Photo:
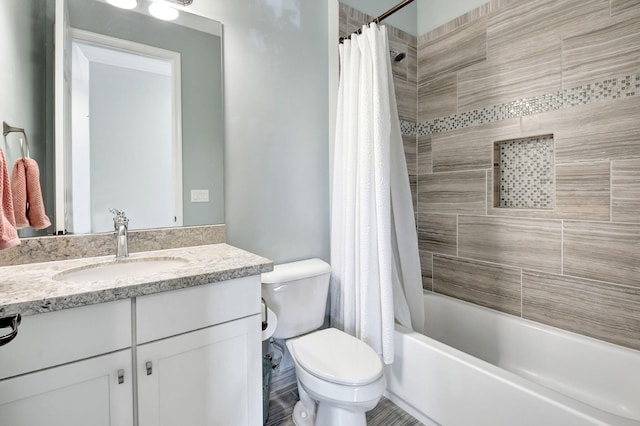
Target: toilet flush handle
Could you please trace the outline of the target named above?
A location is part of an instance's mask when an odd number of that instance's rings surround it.
[[[289,286],[286,284],[282,285],[281,285],[273,289],[273,292],[277,292],[287,290],[285,289]]]

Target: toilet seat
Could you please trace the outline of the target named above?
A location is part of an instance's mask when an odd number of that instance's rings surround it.
[[[328,328],[292,340],[288,346],[293,350],[293,354],[299,365],[310,374],[325,381],[350,386],[360,386],[374,382],[383,375],[383,366],[378,356],[372,348],[362,341],[335,328]]]

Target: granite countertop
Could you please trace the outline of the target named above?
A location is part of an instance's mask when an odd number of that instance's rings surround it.
[[[105,279],[87,282],[77,282],[66,280],[62,273],[56,280],[54,276],[64,271],[105,263],[114,263],[115,255],[0,267],[0,316],[15,314],[31,315],[87,305],[112,301],[195,286],[268,272],[273,269],[272,261],[226,244],[207,245],[132,253],[125,261],[134,261],[149,258],[184,259],[185,263],[169,271],[116,279]]]

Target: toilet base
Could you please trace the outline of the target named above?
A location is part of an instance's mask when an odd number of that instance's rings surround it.
[[[365,411],[353,411],[334,405],[319,403],[316,418],[315,426],[333,426],[337,425],[354,426],[366,426],[366,415]]]
[[[315,417],[314,413],[310,413],[302,402],[303,401],[298,401],[295,405],[293,411],[292,417],[293,421],[296,426],[315,426]]]

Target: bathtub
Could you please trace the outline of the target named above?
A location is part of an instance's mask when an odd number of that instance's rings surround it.
[[[426,425],[463,426],[536,426],[603,425],[640,426],[640,352],[603,342],[436,294],[425,294],[426,336],[398,326],[395,332],[395,362],[385,370],[388,383],[386,396]]]

